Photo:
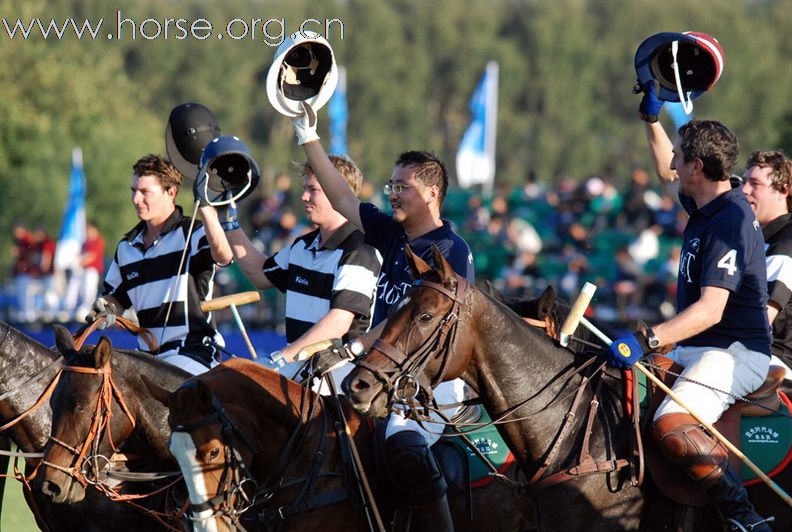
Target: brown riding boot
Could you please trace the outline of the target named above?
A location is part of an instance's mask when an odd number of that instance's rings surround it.
[[[694,480],[703,486],[724,520],[731,530],[746,530],[750,532],[771,532],[764,518],[757,513],[748,498],[747,492],[741,481],[728,462],[728,450],[712,436],[689,414],[673,413],[662,416],[652,424],[652,433],[662,453]]]

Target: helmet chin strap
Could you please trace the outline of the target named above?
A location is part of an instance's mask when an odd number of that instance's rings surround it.
[[[687,115],[691,114],[693,107],[692,99],[690,97],[692,91],[687,91],[687,100],[686,100],[683,89],[677,59],[679,40],[672,41],[672,51],[673,61],[672,66],[674,73],[677,91],[682,107]]]

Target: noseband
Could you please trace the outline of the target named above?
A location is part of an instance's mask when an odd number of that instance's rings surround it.
[[[171,427],[171,432],[183,432],[189,434],[216,421],[220,421],[223,437],[225,461],[223,470],[216,495],[202,502],[191,504],[192,513],[196,514],[208,510],[212,510],[212,515],[199,518],[193,515],[192,520],[207,520],[222,516],[228,517],[232,522],[236,526],[242,514],[253,506],[258,485],[249,472],[238,450],[237,441],[238,437],[252,452],[254,449],[240,430],[230,419],[219,401],[213,397],[212,402],[213,412],[193,423],[176,425]],[[195,383],[191,382],[182,387],[189,387]]]
[[[416,288],[425,287],[435,290],[450,299],[452,304],[438,325],[420,346],[409,354],[381,339],[377,339],[370,349],[379,351],[393,363],[393,369],[384,370],[368,364],[365,356],[357,363],[357,367],[370,372],[382,385],[389,397],[393,397],[394,403],[413,402],[421,389],[421,380],[428,399],[431,399],[431,389],[444,380],[449,360],[450,353],[455,343],[460,314],[469,290],[469,284],[466,279],[456,275],[456,288],[453,292],[441,284],[419,279],[412,284]],[[436,356],[442,356],[439,370],[433,378],[427,383],[422,371]],[[408,397],[404,396],[406,390],[411,384],[416,390]]]

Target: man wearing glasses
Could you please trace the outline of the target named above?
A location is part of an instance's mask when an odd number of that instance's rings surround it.
[[[390,310],[395,309],[413,281],[404,253],[405,246],[409,245],[414,254],[432,264],[431,248],[435,244],[456,272],[472,283],[474,279],[472,254],[466,242],[453,231],[448,221],[441,219],[440,210],[448,188],[448,175],[444,165],[433,153],[422,151],[409,151],[400,155],[396,162],[391,178],[384,188],[392,209],[392,215],[388,215],[370,203],[361,202],[352,192],[328,159],[316,132],[316,115],[309,105],[304,104],[306,113],[293,120],[298,142],[303,148],[318,180],[333,207],[364,233],[366,242],[381,252],[383,263],[378,280],[372,330],[351,343],[346,351],[350,358],[364,353],[381,333]],[[429,423],[418,424],[397,412],[389,416],[386,434],[386,465],[394,487],[406,503],[408,516],[405,520],[413,524],[412,530],[454,530],[445,494],[447,487],[441,471],[428,447],[439,439],[444,425]],[[464,384],[460,379],[439,384],[433,392],[438,404],[455,404],[464,400]],[[451,419],[457,409],[448,409],[444,414]]]

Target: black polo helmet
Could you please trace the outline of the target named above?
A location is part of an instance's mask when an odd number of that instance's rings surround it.
[[[215,116],[209,109],[199,103],[185,103],[173,108],[170,114],[165,134],[167,154],[170,160],[185,177],[195,179],[199,171],[200,160],[203,149],[211,140],[221,135],[221,129]]]

